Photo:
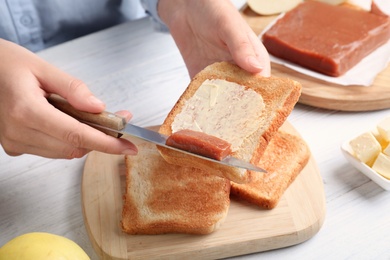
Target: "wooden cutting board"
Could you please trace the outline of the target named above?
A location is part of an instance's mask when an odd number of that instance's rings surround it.
[[[345,111],[368,111],[385,109],[390,108],[390,66],[378,74],[372,85],[368,87],[358,86],[343,86],[321,80],[305,75],[279,64],[272,63],[272,75],[280,77],[289,77],[301,83],[303,87],[299,103],[321,108]],[[277,16],[261,16],[253,12],[246,4],[241,11],[244,18],[255,32],[258,36],[264,30],[266,26],[274,20]]]
[[[322,226],[325,216],[325,198],[322,180],[316,164],[312,157],[307,165],[287,190],[276,208],[269,210],[265,210],[241,201],[232,198],[227,218],[220,229],[209,235],[193,235],[177,234],[155,235],[129,235],[122,232],[120,226],[122,207],[122,195],[125,189],[125,165],[123,156],[110,155],[92,151],[87,157],[83,173],[82,190],[82,202],[85,224],[91,241],[98,255],[103,259],[214,259],[265,251],[294,245],[306,241],[316,234]],[[286,123],[282,128],[287,132],[298,134],[290,124]],[[131,139],[137,143],[141,141]]]

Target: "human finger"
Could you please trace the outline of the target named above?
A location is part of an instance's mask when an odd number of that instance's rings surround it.
[[[95,150],[112,154],[128,154],[133,155],[137,153],[137,149],[135,145],[126,139],[115,138],[78,121],[50,105],[46,100],[46,104],[51,108],[41,108],[47,110],[45,116],[37,115],[36,121],[36,125],[40,125],[40,131],[41,131],[75,148],[80,148],[90,150]]]
[[[8,135],[7,139],[3,140],[2,144],[5,151],[8,155],[13,156],[17,156],[23,154],[30,154],[37,155],[48,158],[67,158],[65,159],[81,158],[90,151],[83,148],[77,148],[72,146],[65,142],[58,140],[58,139],[34,129],[28,128],[24,128],[19,131],[15,131],[16,134]]]
[[[261,42],[254,32],[250,31],[249,33],[248,31],[248,38],[252,44],[254,51],[262,69],[259,73],[259,74],[263,76],[268,77],[271,75],[271,68],[269,54],[265,47]]]
[[[97,113],[102,112],[105,108],[105,104],[92,93],[87,86],[83,81],[72,76],[50,64],[44,61],[43,60],[37,68],[33,68],[34,74],[38,79],[41,86],[48,94],[53,93],[57,94],[61,96],[67,100],[72,106],[79,110],[93,113]]]
[[[227,46],[230,52],[235,63],[242,68],[252,73],[262,73],[263,70],[266,75],[269,70],[269,60],[268,53],[262,50],[260,41],[256,42],[253,38],[254,33],[251,31],[242,31],[238,34],[232,35],[227,36]]]

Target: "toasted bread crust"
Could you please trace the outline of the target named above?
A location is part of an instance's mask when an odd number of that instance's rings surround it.
[[[155,146],[149,143],[144,143],[139,146],[139,155],[125,157],[127,171],[126,180],[126,191],[124,195],[124,201],[122,215],[122,228],[124,232],[131,234],[153,234],[176,233],[199,234],[208,234],[219,228],[226,217],[230,202],[230,182],[226,179],[215,176],[195,168],[178,166],[166,163],[160,155]]]
[[[286,190],[299,174],[307,163],[310,157],[310,151],[307,145],[300,137],[279,131],[272,139],[261,159],[257,165],[267,170],[267,173],[262,173],[258,175],[258,179],[246,184],[237,184],[232,182],[231,190],[231,194],[263,208],[270,209],[275,208]]]
[[[166,135],[172,135],[171,126],[177,114],[181,112],[186,101],[190,99],[205,80],[210,79],[222,79],[239,84],[255,91],[261,95],[264,101],[265,107],[262,112],[262,120],[261,127],[250,136],[245,139],[240,149],[232,155],[236,157],[254,163],[258,162],[265,150],[270,140],[287,118],[291,112],[299,98],[301,90],[301,85],[297,82],[289,79],[272,77],[267,78],[252,74],[231,63],[225,62],[220,62],[208,66],[194,77],[185,91],[170,112],[161,126],[159,132]],[[257,173],[237,168],[220,165],[204,160],[198,158],[194,158],[159,146],[160,153],[166,161],[173,164],[182,165],[190,165],[228,179],[237,183],[248,183],[254,178]],[[237,129],[243,126],[237,125]]]

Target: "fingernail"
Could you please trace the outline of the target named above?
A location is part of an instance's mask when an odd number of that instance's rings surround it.
[[[248,63],[252,66],[258,69],[262,70],[263,68],[260,63],[258,59],[255,57],[252,56],[248,57]]]
[[[94,96],[90,96],[89,98],[89,102],[94,105],[103,106],[104,106],[104,102]]]
[[[122,154],[125,155],[137,155],[137,151],[135,150],[130,149],[126,149],[122,151]]]

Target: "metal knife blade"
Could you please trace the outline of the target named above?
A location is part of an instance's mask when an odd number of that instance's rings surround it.
[[[127,123],[124,128],[120,130],[108,129],[112,131],[133,136],[155,144],[164,147],[174,150],[196,157],[206,160],[225,165],[235,167],[242,168],[254,171],[262,172],[266,172],[265,170],[259,167],[252,164],[236,158],[231,156],[227,156],[221,161],[199,155],[167,145],[166,144],[167,136],[151,130]]]
[[[124,118],[115,114],[105,111],[99,114],[95,114],[81,111],[75,109],[65,100],[52,94],[48,99],[49,102],[58,109],[80,121],[106,133],[116,137],[121,137],[122,134],[129,135],[173,150],[216,163],[232,167],[236,167],[259,172],[267,172],[263,169],[250,163],[231,156],[227,156],[222,160],[217,160],[183,150],[170,146],[166,145],[167,136],[151,130],[127,123]]]

